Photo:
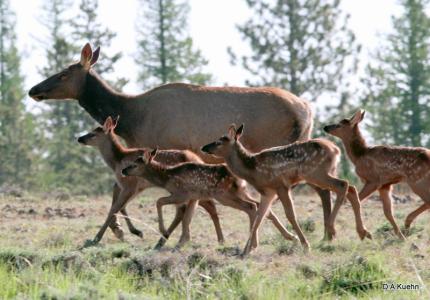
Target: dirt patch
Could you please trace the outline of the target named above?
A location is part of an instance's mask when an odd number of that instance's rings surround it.
[[[49,218],[57,217],[61,217],[71,219],[85,217],[85,213],[83,210],[79,210],[75,208],[58,208],[46,207],[44,211],[44,215],[42,216]]]
[[[402,195],[392,194],[392,198],[394,203],[397,204],[404,204],[412,202],[415,199],[409,195]],[[380,202],[381,200],[379,196],[380,195],[373,195],[371,196],[370,196],[369,200],[373,201],[377,201]]]

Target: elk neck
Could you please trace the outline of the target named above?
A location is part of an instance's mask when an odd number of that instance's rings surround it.
[[[132,96],[120,93],[111,88],[94,70],[90,70],[87,74],[84,86],[78,98],[79,103],[99,124],[103,124],[107,117],[126,116],[130,114],[127,102],[131,100]],[[124,122],[119,122],[117,129],[118,133],[122,136],[127,133]]]
[[[145,165],[144,170],[144,175],[145,179],[160,187],[164,187],[169,179],[168,168],[167,168],[160,163],[156,161],[152,160],[150,163]]]
[[[249,178],[256,168],[256,159],[252,152],[249,152],[238,140],[233,147],[230,154],[226,159],[227,163],[234,173],[236,173],[240,177]]]
[[[361,157],[367,153],[368,147],[364,138],[361,133],[359,128],[358,125],[355,125],[350,135],[346,137],[342,138],[346,151],[352,162],[354,162]]]
[[[123,147],[118,138],[114,133],[109,133],[108,136],[103,144],[99,146],[99,151],[100,151],[105,162],[111,169],[115,170],[116,166],[119,164],[124,157],[126,153],[126,149]]]

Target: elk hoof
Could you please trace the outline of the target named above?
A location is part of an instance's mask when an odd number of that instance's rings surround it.
[[[87,239],[84,243],[84,245],[79,249],[83,249],[95,246],[97,245],[99,241],[96,239]]]
[[[404,233],[398,232],[397,234],[400,240],[402,241],[406,241],[406,237],[402,234]]]
[[[114,234],[119,240],[124,241],[124,234],[123,230],[119,227],[116,227],[112,229],[112,230]]]
[[[167,239],[163,237],[162,236],[154,247],[154,250],[160,250],[165,244],[167,240]]]
[[[333,241],[335,239],[336,235],[336,231],[334,229],[331,231],[327,232],[327,240],[329,241]]]
[[[310,243],[302,243],[304,253],[308,254],[309,253],[311,252],[311,248],[309,244]]]
[[[143,238],[143,232],[137,229],[133,229],[135,230],[131,231],[131,233],[141,238]]]
[[[364,240],[366,238],[371,240],[372,238],[372,236],[370,232],[366,230],[363,230],[359,232],[359,236],[361,240]]]

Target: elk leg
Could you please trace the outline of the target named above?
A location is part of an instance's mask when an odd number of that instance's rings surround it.
[[[112,221],[114,217],[114,215],[118,213],[127,203],[132,197],[134,194],[134,190],[124,189],[122,190],[121,190],[118,196],[117,201],[114,202],[104,223],[97,234],[93,240],[93,244],[97,244],[102,238],[107,228]]]
[[[114,234],[119,240],[123,241],[124,239],[124,233],[121,225],[116,215],[114,215],[111,222],[110,221],[109,226]],[[121,190],[118,184],[116,182],[113,187],[112,201],[111,208],[117,200]]]
[[[216,231],[218,243],[222,244],[224,243],[224,238],[219,219],[217,211],[215,204],[213,200],[209,200],[205,201],[200,201],[199,204],[202,207],[207,211],[211,218],[213,222]]]
[[[126,223],[128,228],[131,233],[135,235],[141,237],[139,238],[143,238],[143,232],[136,228],[130,219],[126,210],[126,207],[124,207],[120,212],[125,218]]]
[[[276,214],[270,209],[267,215],[267,217],[280,232],[285,239],[293,241],[298,241],[298,239],[295,235],[288,231],[280,221]],[[251,202],[256,204],[258,209],[260,203],[255,200],[248,195],[246,191],[243,191],[240,195],[241,199],[243,199],[246,201]]]
[[[167,230],[166,234],[161,237],[154,248],[156,250],[161,249],[161,247],[163,247],[167,240],[173,232],[181,222],[184,216],[187,205],[177,205],[176,207],[176,211],[175,216],[171,224]]]
[[[405,228],[408,229],[409,229],[412,223],[420,214],[429,209],[430,209],[430,205],[426,203],[423,204],[415,210],[408,214],[408,215],[405,220]]]
[[[368,232],[363,223],[361,211],[361,207],[356,188],[353,186],[349,186],[348,189],[347,197],[350,202],[352,206],[355,218],[356,224],[356,229],[361,239],[367,238],[371,239],[372,237],[370,233]]]
[[[310,246],[299,225],[296,218],[294,205],[290,194],[290,188],[279,188],[277,192],[280,199],[283,205],[287,218],[291,224],[293,228],[297,234],[300,241],[306,252],[310,251]]]
[[[344,202],[346,195],[348,191],[349,184],[345,181],[344,181],[330,176],[329,175],[327,179],[330,183],[331,187],[334,191],[336,194],[336,199],[334,207],[329,219],[329,239],[331,240],[335,237],[336,233],[335,226],[335,220],[338,213],[343,202]]]
[[[191,240],[190,229],[190,224],[193,216],[199,203],[199,200],[190,200],[186,208],[184,216],[182,220],[182,233],[180,239],[178,243],[175,247],[175,249],[180,249],[186,243]]]
[[[305,179],[323,188],[329,189],[336,193],[336,200],[332,211],[329,218],[328,229],[328,237],[330,241],[335,237],[336,233],[335,226],[335,219],[339,211],[341,206],[345,199],[348,191],[349,184],[345,181],[334,177],[329,174],[320,174],[317,176],[314,175],[310,177]]]
[[[181,199],[177,197],[179,196],[170,195],[170,196],[159,198],[156,203],[158,218],[159,228],[160,232],[163,236],[167,235],[167,231],[165,230],[164,223],[162,208],[164,205],[173,204],[179,205],[180,204],[187,202],[187,199]]]
[[[391,196],[391,185],[386,185],[379,189],[379,193],[383,204],[383,210],[385,215],[387,219],[391,224],[396,234],[400,239],[404,240],[406,239],[404,235],[403,235],[395,221],[394,217],[393,216],[392,201]]]
[[[275,199],[275,193],[271,193],[267,195],[261,195],[261,201],[258,207],[257,213],[252,225],[251,229],[250,236],[243,251],[242,256],[245,256],[249,254],[256,241],[258,245],[258,230],[262,222],[269,211],[272,204]]]
[[[365,184],[359,193],[359,198],[360,202],[362,202],[366,201],[369,196],[378,189],[378,185],[370,182],[365,182]]]
[[[324,220],[324,239],[328,239],[329,235],[328,231],[329,219],[331,213],[332,207],[330,190],[324,189],[321,188],[315,185],[310,184],[311,187],[316,191],[320,198],[322,203],[323,212]]]
[[[408,215],[405,221],[405,226],[408,230],[409,229],[411,224],[415,219],[419,215],[428,209],[430,209],[430,202],[429,187],[429,183],[426,179],[423,183],[419,184],[409,184],[409,185],[414,193],[420,197],[424,202],[425,203]]]

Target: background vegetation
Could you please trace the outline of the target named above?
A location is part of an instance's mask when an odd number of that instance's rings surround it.
[[[232,64],[249,71],[249,78],[245,78],[248,85],[269,85],[281,87],[314,102],[317,109],[315,135],[321,135],[319,120],[327,123],[339,116],[347,116],[360,105],[370,111],[368,132],[376,141],[414,146],[430,146],[429,96],[430,92],[429,30],[428,0],[400,0],[401,14],[392,18],[393,30],[384,34],[377,49],[365,49],[373,52],[373,58],[367,67],[358,90],[352,90],[351,81],[357,79],[358,54],[362,49],[349,26],[349,16],[341,10],[341,0],[291,0],[285,1],[245,0],[252,14],[250,18],[237,26],[245,44],[249,45],[251,53],[239,56],[233,48],[226,49],[230,54]],[[16,18],[8,0],[0,0],[0,186],[13,185],[30,190],[65,189],[77,194],[101,194],[109,191],[111,176],[95,151],[81,147],[75,141],[77,134],[96,126],[94,122],[75,102],[65,100],[35,112],[24,105],[25,92],[23,84],[25,78],[20,66],[22,55],[16,44]],[[213,76],[204,69],[208,62],[194,43],[188,31],[189,3],[185,0],[140,0],[135,22],[137,51],[134,58],[139,70],[138,85],[146,89],[168,82],[179,81],[210,85]],[[107,47],[115,42],[116,34],[98,20],[98,0],[46,0],[38,13],[49,35],[41,40],[35,37],[39,47],[44,49],[48,64],[39,69],[41,76],[46,77],[68,65],[85,42]],[[115,68],[123,53],[106,54],[103,50],[96,70],[103,76],[115,74]],[[355,181],[349,164],[344,155],[341,170],[343,176]],[[118,90],[131,78],[117,78],[109,81]],[[68,8],[78,1],[79,9],[74,17],[67,14]],[[319,104],[323,97],[333,99],[323,110]]]

